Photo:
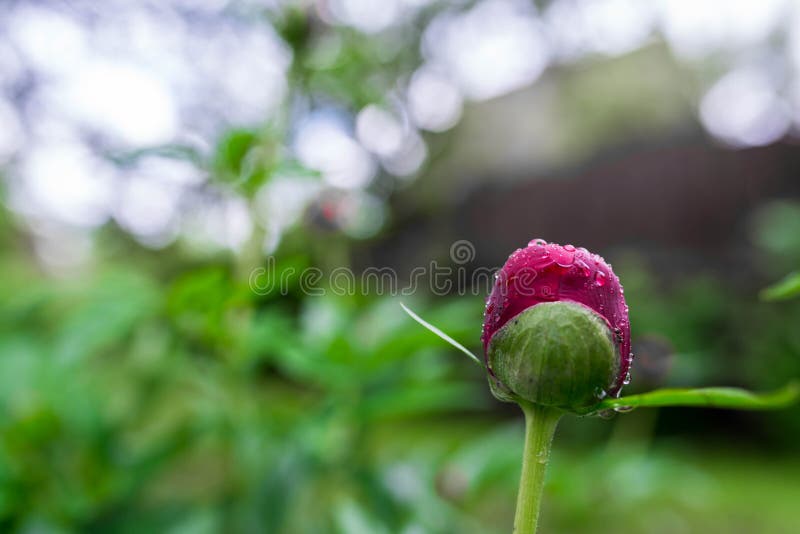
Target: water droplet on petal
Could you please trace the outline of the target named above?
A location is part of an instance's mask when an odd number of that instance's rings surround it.
[[[606,276],[603,272],[598,270],[595,274],[595,285],[599,287],[603,287],[606,283]]]
[[[539,238],[538,238],[531,240],[528,244],[528,246],[543,246],[547,244],[546,240]]]
[[[590,270],[589,266],[582,260],[578,259],[575,263],[583,277],[588,277],[591,271]]]
[[[572,251],[571,251],[557,245],[550,245],[548,248],[550,256],[557,265],[561,267],[569,267],[573,265],[575,257],[574,247]]]

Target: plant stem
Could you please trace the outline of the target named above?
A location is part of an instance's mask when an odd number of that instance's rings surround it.
[[[544,484],[546,469],[550,454],[551,445],[557,424],[563,412],[556,408],[539,406],[523,402],[519,402],[525,416],[526,426],[522,470],[519,487],[514,524],[514,534],[535,534],[537,527],[540,505]]]

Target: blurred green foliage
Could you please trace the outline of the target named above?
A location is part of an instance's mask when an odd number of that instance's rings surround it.
[[[0,523],[3,531],[36,532],[330,532],[503,532],[509,530],[521,448],[521,421],[494,413],[502,408],[489,398],[480,369],[405,316],[395,298],[364,295],[311,297],[290,285],[287,294],[255,295],[229,256],[198,263],[174,256],[169,267],[154,261],[152,252],[105,258],[77,277],[61,279],[40,273],[24,249],[24,237],[7,225],[2,234],[0,329]],[[619,521],[618,532],[792,532],[798,487],[785,481],[800,474],[800,464],[733,447],[721,436],[722,451],[664,444],[649,449],[654,423],[636,413],[628,423],[571,419],[565,423],[549,484],[544,532],[601,532],[609,521]],[[776,307],[744,294],[732,294],[721,282],[702,277],[662,289],[642,265],[630,260],[622,267],[636,332],[669,338],[678,353],[670,382],[772,385],[798,373],[800,306],[791,300]],[[476,344],[482,302],[479,298],[445,299],[423,314],[457,339]],[[784,432],[764,432],[755,439],[774,448],[798,435],[797,411],[763,417],[784,424]],[[309,254],[280,253],[278,270],[316,263]],[[605,432],[613,427],[615,439],[603,446]],[[746,499],[759,494],[758,507]]]
[[[394,498],[369,454],[375,429],[394,420],[486,409],[487,399],[476,371],[451,358],[435,338],[408,322],[395,301],[362,297],[299,298],[298,294],[259,297],[231,274],[234,269],[224,261],[182,270],[178,275],[162,277],[138,265],[110,263],[73,281],[48,280],[13,252],[3,260],[0,354],[0,432],[0,516],[5,529],[137,531],[174,527],[223,529],[247,532],[320,529],[368,509],[397,529],[416,512]],[[431,315],[456,334],[465,336],[480,312],[469,302],[452,302]],[[308,516],[303,510],[318,498],[317,513]]]

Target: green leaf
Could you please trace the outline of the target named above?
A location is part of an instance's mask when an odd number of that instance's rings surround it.
[[[446,334],[436,327],[424,320],[402,303],[399,304],[409,316],[421,325],[454,347],[468,356],[481,366],[483,366],[483,362],[474,354],[465,347]]]
[[[361,408],[363,417],[370,420],[404,417],[417,417],[434,414],[463,410],[476,410],[485,406],[485,396],[481,395],[474,382],[456,382],[444,383],[440,381],[436,383],[407,384],[373,393],[363,400]]]
[[[800,272],[792,272],[784,278],[776,283],[769,286],[761,291],[759,295],[762,301],[771,301],[784,300],[796,297],[800,295]]]
[[[219,142],[216,155],[216,167],[221,171],[227,172],[238,178],[244,167],[244,160],[250,150],[257,145],[259,139],[257,133],[253,131],[244,129],[228,131]]]
[[[677,406],[748,410],[768,410],[785,408],[795,403],[800,397],[800,383],[792,382],[778,390],[760,394],[737,388],[719,387],[688,389],[663,389],[641,394],[618,398],[612,398],[604,400],[588,410],[589,414],[609,410],[624,412],[641,407],[658,407]]]

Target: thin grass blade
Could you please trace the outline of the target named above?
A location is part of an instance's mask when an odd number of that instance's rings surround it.
[[[426,321],[402,303],[400,305],[407,314],[418,323],[458,350],[464,353],[481,366],[483,366],[483,362],[474,354],[465,347],[436,327]]]

